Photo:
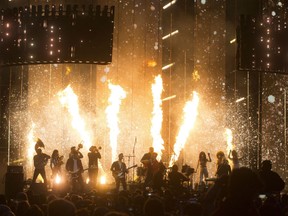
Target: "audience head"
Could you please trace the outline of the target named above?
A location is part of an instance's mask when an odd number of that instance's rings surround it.
[[[147,199],[144,205],[144,212],[143,210],[144,216],[164,216],[165,214],[165,210],[163,202],[158,198],[155,197]]]
[[[270,171],[272,168],[272,162],[269,160],[264,160],[261,164],[261,169],[264,171]]]
[[[76,214],[76,209],[75,205],[71,202],[67,200],[63,199],[57,199],[52,201],[48,204],[47,215],[50,216],[64,216],[62,215],[69,216],[75,216]]]
[[[249,168],[245,167],[241,167],[241,168],[233,170],[230,177],[228,185],[228,192],[230,197],[236,199],[238,199],[238,201],[244,201],[244,202],[248,201],[252,201],[260,191],[262,186],[262,184],[257,174],[254,172]]]

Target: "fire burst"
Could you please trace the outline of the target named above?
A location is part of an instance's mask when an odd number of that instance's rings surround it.
[[[63,91],[59,92],[58,93],[59,98],[60,102],[63,106],[67,108],[72,117],[72,127],[77,130],[80,135],[81,138],[86,149],[89,149],[92,144],[89,133],[85,130],[85,123],[83,119],[81,118],[79,110],[78,99],[77,95],[74,92],[72,88],[71,88],[69,84]]]
[[[117,139],[119,134],[118,119],[118,115],[120,108],[122,98],[123,100],[126,96],[126,93],[121,86],[117,85],[113,85],[110,82],[108,86],[111,92],[110,96],[108,100],[110,105],[107,107],[105,111],[107,120],[108,127],[110,128],[110,144],[112,152],[112,161],[115,161],[117,158]]]
[[[232,151],[234,148],[232,141],[233,141],[233,135],[231,130],[227,128],[226,129],[225,133],[226,135],[227,148],[226,149],[228,155],[231,149]]]
[[[33,159],[35,148],[36,138],[34,134],[35,128],[35,124],[33,121],[32,124],[31,129],[30,129],[27,137],[28,141],[27,156],[28,161],[27,166],[29,163],[29,169],[26,169],[31,173],[32,173],[33,167]]]
[[[155,82],[152,86],[153,100],[154,108],[153,106],[152,119],[151,133],[153,140],[153,146],[155,150],[155,151],[158,155],[156,160],[161,160],[162,154],[162,150],[164,150],[164,142],[161,136],[161,132],[163,119],[162,102],[161,97],[163,90],[163,83],[162,79],[160,75],[159,74],[156,78],[155,76]]]
[[[199,96],[198,95],[194,90],[193,94],[193,98],[192,100],[187,102],[183,110],[184,112],[184,122],[181,127],[178,135],[176,139],[176,142],[174,146],[174,154],[171,158],[169,163],[169,167],[171,167],[178,159],[181,151],[184,147],[187,139],[191,130],[193,127],[197,117],[198,113]]]

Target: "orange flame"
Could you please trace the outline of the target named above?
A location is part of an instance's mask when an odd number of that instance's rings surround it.
[[[163,119],[162,102],[161,97],[163,90],[163,83],[162,79],[160,75],[159,74],[156,78],[155,76],[155,82],[152,86],[153,100],[154,108],[153,106],[152,119],[151,133],[153,140],[153,146],[155,150],[155,151],[158,155],[156,160],[161,160],[162,156],[162,150],[164,150],[164,142],[161,135],[162,125]]]
[[[119,120],[118,119],[118,115],[120,108],[122,98],[123,100],[126,96],[126,92],[122,89],[122,87],[118,85],[114,85],[110,83],[109,84],[108,86],[111,92],[110,96],[108,100],[110,105],[105,110],[108,126],[110,130],[110,144],[112,152],[112,161],[118,160],[117,159],[117,145],[118,147],[117,140],[120,131],[118,125]]]
[[[173,166],[174,164],[178,159],[181,151],[184,147],[187,139],[191,130],[194,126],[195,121],[198,114],[199,97],[197,93],[194,90],[193,94],[193,98],[192,100],[187,102],[183,110],[184,112],[184,121],[181,127],[180,128],[178,135],[176,139],[176,143],[174,145],[174,154],[171,158],[169,163],[169,167]]]
[[[227,146],[226,150],[228,155],[231,149],[232,150],[234,149],[233,142],[233,137],[232,130],[227,128],[226,129],[225,133],[226,137]]]
[[[71,114],[72,118],[72,127],[77,130],[81,138],[86,149],[89,149],[92,144],[89,133],[85,130],[85,123],[83,119],[80,115],[77,95],[76,95],[70,85],[69,85],[62,91],[58,92],[58,96],[61,104],[69,110],[67,111]]]
[[[31,174],[33,170],[33,157],[35,149],[35,144],[37,140],[37,139],[34,134],[35,128],[35,124],[36,123],[32,122],[32,125],[28,133],[27,137],[28,141],[27,156],[28,163],[26,164],[30,167],[26,170],[29,171]]]

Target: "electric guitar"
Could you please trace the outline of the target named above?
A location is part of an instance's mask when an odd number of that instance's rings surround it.
[[[80,174],[81,173],[89,169],[90,168],[86,168],[86,169],[81,170],[83,171],[69,172],[70,176],[70,180],[73,180],[78,178]]]
[[[125,173],[130,169],[137,167],[137,163],[136,165],[134,165],[125,169],[126,170],[112,171],[112,173],[113,177],[117,179],[121,179],[125,177]]]

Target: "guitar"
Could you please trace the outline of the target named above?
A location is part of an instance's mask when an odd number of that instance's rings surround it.
[[[81,173],[89,169],[90,168],[86,168],[86,169],[81,170],[83,171],[69,172],[70,176],[70,180],[73,180],[78,178],[80,174]]]
[[[114,178],[121,179],[125,177],[125,173],[130,169],[137,167],[137,163],[136,165],[134,165],[125,169],[125,170],[116,171],[112,171],[112,174]]]

